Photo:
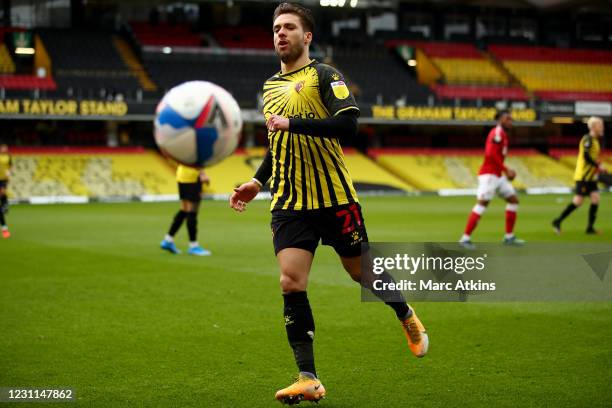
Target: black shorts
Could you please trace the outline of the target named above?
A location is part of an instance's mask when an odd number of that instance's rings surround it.
[[[0,180],[0,188],[7,188],[8,184],[8,180]]]
[[[307,250],[314,254],[319,242],[333,247],[337,254],[343,257],[356,257],[362,254],[361,244],[368,242],[366,228],[359,203],[350,203],[344,205],[314,210],[273,210],[271,224],[275,254],[286,248],[299,248]]]
[[[593,192],[599,191],[598,190],[597,181],[576,181],[575,190],[575,194],[577,195],[584,196],[588,196]]]
[[[182,200],[186,200],[194,202],[199,202],[201,199],[202,182],[196,182],[194,183],[178,183],[179,197]]]

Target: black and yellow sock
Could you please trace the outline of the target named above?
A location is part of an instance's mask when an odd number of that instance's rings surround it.
[[[6,222],[4,214],[1,210],[0,213],[0,227],[2,227],[6,226]]]
[[[284,312],[285,326],[289,343],[293,350],[296,363],[300,372],[306,372],[311,373],[316,376],[316,372],[314,360],[313,344],[315,328],[314,320],[307,296],[306,291],[284,294]]]
[[[185,218],[187,213],[181,210],[179,210],[176,214],[170,227],[168,234],[169,235],[173,237],[177,232],[180,228]]]

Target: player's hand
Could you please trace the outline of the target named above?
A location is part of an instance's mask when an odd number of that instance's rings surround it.
[[[251,201],[259,192],[261,188],[259,184],[254,181],[249,181],[234,189],[234,193],[230,196],[230,207],[238,212],[242,212],[246,210],[247,203]]]
[[[271,115],[270,115],[266,121],[266,125],[269,131],[285,130],[289,130],[289,119],[278,115],[273,114]]]
[[[605,166],[601,164],[599,166],[599,173],[606,174],[608,172]]]
[[[514,180],[516,176],[516,172],[514,170],[507,168],[506,171],[506,176],[509,181],[510,181]]]
[[[200,180],[203,184],[208,185],[210,184],[210,178],[206,173],[202,172],[200,174]]]

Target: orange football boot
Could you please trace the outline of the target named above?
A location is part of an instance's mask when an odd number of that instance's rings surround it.
[[[295,382],[289,386],[276,392],[275,399],[283,403],[289,405],[299,404],[302,400],[316,402],[318,403],[326,395],[326,391],[320,380],[301,374],[300,374]]]
[[[428,336],[424,327],[413,308],[409,306],[412,311],[411,316],[401,322],[405,334],[411,351],[415,356],[420,358],[426,355],[428,350],[429,342]]]

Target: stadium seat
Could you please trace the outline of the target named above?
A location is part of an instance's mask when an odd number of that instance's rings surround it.
[[[0,75],[0,88],[15,90],[30,90],[34,89],[47,90],[54,90],[58,88],[53,78],[49,77],[40,78],[35,76],[23,75]]]
[[[346,77],[354,92],[358,102],[377,103],[381,100],[386,104],[393,104],[399,99],[403,99],[408,104],[426,104],[431,93],[427,87],[418,83],[415,77],[411,75],[404,63],[390,50],[380,47],[362,47],[361,49],[345,48],[336,48],[334,55],[334,63]]]
[[[134,151],[115,153],[107,149],[102,153],[87,153],[88,149],[76,149],[73,154],[48,148],[32,152],[27,150],[13,152],[14,164],[14,174],[9,190],[11,197],[22,200],[37,196],[85,196],[101,198],[116,196],[128,197],[132,196],[176,194],[176,186],[172,168],[156,153],[142,149]]]
[[[420,191],[434,191],[442,189],[464,189],[477,187],[477,174],[482,161],[482,150],[438,149],[374,149],[370,152],[378,163],[403,180],[415,186]],[[538,153],[532,150],[515,150],[507,160],[508,166],[516,170],[518,175],[514,185],[518,188],[547,187],[557,187],[570,186],[572,174],[570,170],[550,157]]]
[[[500,99],[523,100],[529,99],[529,95],[520,87],[480,86],[452,85],[436,84],[431,87],[440,99],[451,99],[455,98],[470,99],[489,99],[496,100]]]
[[[177,53],[167,54],[152,52],[144,52],[143,58],[153,81],[163,90],[167,90],[183,82],[191,80],[207,80],[215,83],[227,89],[239,102],[242,108],[257,108],[257,95],[262,92],[262,86],[264,81],[278,71],[279,67],[277,59],[271,55],[220,55],[198,54],[181,54]]]
[[[74,95],[85,97],[100,97],[102,90],[107,94],[134,92],[142,87],[136,77],[122,59],[113,41],[113,36],[103,32],[54,29],[40,30],[40,36],[45,45],[53,63],[55,79],[59,88],[64,91],[72,87]]]
[[[427,56],[438,68],[444,76],[444,81],[448,84],[474,84],[489,85],[493,84],[504,85],[508,84],[510,81],[506,74],[491,60],[484,57],[486,56],[472,44],[465,43],[443,42],[399,41],[391,41],[386,43],[387,47],[402,44],[409,45],[421,49]]]
[[[612,100],[612,52],[608,51],[535,47],[493,45],[489,47],[489,51],[497,57],[504,65],[528,90],[534,91],[536,95],[543,99],[558,100]]]
[[[151,24],[148,22],[138,22],[132,21],[130,25],[136,38],[142,45],[161,46],[181,46],[194,47],[201,46],[203,41],[200,35],[193,33],[187,24],[172,24],[160,22],[156,24]]]
[[[5,44],[0,43],[0,74],[11,74],[15,73],[15,66],[13,61]]]
[[[241,26],[239,27],[230,27],[218,29],[213,32],[213,35],[218,42],[222,47],[229,48],[256,49],[271,49],[273,45],[272,32],[260,26]]]

